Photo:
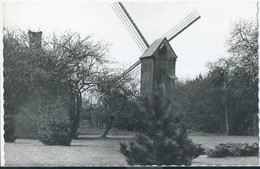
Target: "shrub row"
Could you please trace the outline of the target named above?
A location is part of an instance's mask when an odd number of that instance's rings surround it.
[[[213,157],[218,158],[230,156],[233,157],[250,156],[257,156],[259,151],[259,148],[257,143],[247,144],[249,143],[222,143],[218,145],[213,149],[211,149],[207,150],[206,155],[207,153],[208,157]]]

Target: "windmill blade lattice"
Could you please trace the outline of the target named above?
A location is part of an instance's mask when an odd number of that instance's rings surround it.
[[[146,40],[142,34],[133,20],[125,8],[122,3],[118,2],[116,2],[112,4],[112,7],[114,11],[115,11],[119,18],[123,23],[132,37],[135,41],[142,52],[144,52],[149,46],[148,42]]]
[[[144,37],[131,17],[121,2],[116,2],[112,4],[113,11],[114,10],[115,11],[119,18],[123,23],[132,37],[135,41],[140,49],[143,53],[149,48],[149,44],[148,43]],[[200,18],[200,16],[196,9],[174,27],[162,36],[162,38],[166,37],[168,41],[170,41],[177,36],[195,22]],[[141,70],[141,60],[139,60],[131,66],[126,70],[117,78],[115,82],[117,82],[130,76],[135,77],[140,74]]]
[[[122,79],[128,75],[134,77],[138,75],[139,72],[140,74],[141,68],[141,64],[140,66],[141,60],[139,60],[131,66],[120,75],[116,81],[117,82]]]
[[[141,70],[141,64],[139,64],[139,65],[135,67],[132,71],[131,71],[125,76],[131,76],[129,77],[136,78],[139,74],[140,76]],[[124,77],[123,76],[123,78],[124,78]]]
[[[196,11],[198,10],[195,10],[192,12],[182,20],[175,26],[162,36],[162,37],[166,37],[168,41],[170,41],[177,36],[186,29],[200,18],[200,16],[198,12]]]

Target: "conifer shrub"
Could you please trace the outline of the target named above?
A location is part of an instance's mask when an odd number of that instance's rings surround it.
[[[215,158],[228,157],[226,156],[235,157],[252,156],[258,156],[259,151],[258,144],[256,143],[249,144],[247,143],[222,143],[218,145],[213,149],[209,149],[206,153],[208,156],[209,157]]]
[[[40,125],[38,129],[38,134],[39,142],[40,140],[43,144],[50,145],[60,145],[69,146],[71,142],[72,138],[71,137],[71,126],[70,121],[66,114],[64,114],[60,101],[55,102],[57,103],[49,103],[48,107],[47,105],[46,107],[46,111],[41,115],[40,120]]]
[[[140,128],[138,134],[135,135],[133,140],[128,143],[120,143],[120,152],[125,156],[127,161],[129,165],[190,165],[192,160],[205,152],[201,145],[196,145],[188,138],[186,128],[184,123],[182,123],[181,117],[179,113],[175,112],[172,102],[169,96],[159,88],[151,97],[142,98],[140,106],[140,113],[142,114],[142,118],[140,118],[142,126]]]

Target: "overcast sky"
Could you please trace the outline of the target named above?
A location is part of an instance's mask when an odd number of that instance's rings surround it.
[[[171,1],[159,1],[126,2],[122,2],[149,43],[151,44],[154,40],[160,37],[196,8],[202,17],[199,20],[170,42],[178,57],[177,61],[176,74],[179,79],[193,78],[200,73],[204,74],[207,70],[206,63],[210,61],[214,61],[226,54],[225,42],[228,36],[232,23],[242,18],[249,19],[256,19],[257,9],[257,1],[237,1],[227,2],[221,1],[215,2],[195,1],[191,2],[187,1],[183,2]],[[135,42],[132,38],[111,7],[112,1],[108,2],[100,1],[96,2],[90,1],[59,1],[35,2],[22,0],[24,1],[4,2],[3,7],[3,25],[8,28],[16,29],[19,28],[25,31],[31,30],[36,31],[40,30],[43,31],[43,36],[47,37],[54,32],[59,33],[69,30],[75,31],[83,35],[93,34],[93,38],[97,40],[103,40],[111,43],[110,50],[108,54],[112,60],[118,62],[118,67],[123,66],[126,68],[136,62],[142,54]]]

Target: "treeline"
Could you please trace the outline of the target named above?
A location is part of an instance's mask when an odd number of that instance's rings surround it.
[[[237,135],[246,135],[258,133],[257,125],[258,123],[258,70],[258,30],[256,23],[243,20],[234,24],[226,44],[227,46],[228,55],[208,64],[209,72],[205,76],[199,75],[195,79],[177,83],[176,88],[176,99],[181,111],[185,113],[185,118],[190,127],[196,130],[214,133],[223,133]]]
[[[209,62],[207,66],[209,70],[205,75],[199,75],[193,79],[188,79],[184,81],[176,81],[173,97],[175,104],[175,109],[182,117],[189,129],[199,131],[213,133],[218,133],[230,135],[257,135],[258,131],[258,51],[258,28],[255,22],[246,20],[241,20],[238,22],[234,23],[229,36],[226,42],[227,51],[227,55],[213,62]],[[120,129],[134,130],[138,130],[141,124],[139,123],[142,116],[133,102],[130,102],[131,108],[124,113],[115,121],[114,126]],[[94,115],[92,116],[99,120],[101,120]]]
[[[102,42],[92,41],[90,36],[83,37],[76,33],[70,32],[66,32],[60,35],[55,34],[47,39],[42,39],[41,32],[30,32],[26,33],[21,31],[12,31],[4,28],[3,38],[4,50],[3,48],[4,62],[4,99],[5,141],[15,141],[15,126],[20,119],[20,123],[18,129],[26,128],[23,134],[31,133],[32,128],[36,130],[32,137],[38,136],[37,129],[41,127],[43,121],[47,122],[51,120],[44,120],[41,118],[48,118],[53,119],[54,117],[47,116],[50,112],[59,117],[64,117],[58,120],[68,121],[72,139],[76,137],[77,130],[82,107],[83,93],[89,92],[98,93],[97,82],[104,84],[107,79],[114,75],[115,71],[109,69],[107,65],[109,62],[106,56],[108,48],[108,43]],[[16,115],[21,114],[15,121]],[[62,116],[57,114],[63,113]]]
[[[125,109],[129,107],[127,103],[134,99],[137,94],[136,82],[127,76],[119,80],[118,78],[122,71],[121,69],[114,69],[110,68],[111,60],[107,58],[107,53],[109,44],[102,41],[93,41],[91,36],[82,36],[75,32],[67,31],[61,34],[54,34],[47,38],[42,38],[42,32],[31,32],[15,31],[4,29],[3,35],[4,53],[4,119],[5,123],[4,127],[5,133],[4,137],[6,141],[14,141],[17,136],[21,137],[40,138],[47,138],[52,135],[62,135],[65,133],[65,137],[77,138],[77,132],[81,118],[84,110],[90,111],[92,106],[95,114],[102,120],[106,128],[102,136],[105,137],[111,128],[115,120]],[[53,130],[54,125],[57,131]],[[66,132],[58,133],[65,130]],[[69,140],[65,144],[69,144]]]

